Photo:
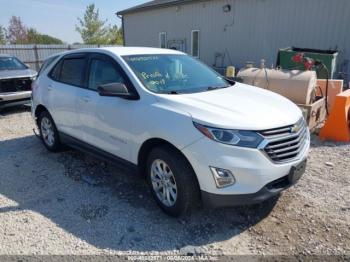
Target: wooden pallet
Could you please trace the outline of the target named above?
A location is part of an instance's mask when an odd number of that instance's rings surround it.
[[[298,107],[302,110],[304,117],[306,120],[308,124],[310,131],[314,131],[318,125],[324,122],[326,118],[326,100],[323,96],[323,98],[320,98],[315,102],[313,104],[307,105],[298,104]]]

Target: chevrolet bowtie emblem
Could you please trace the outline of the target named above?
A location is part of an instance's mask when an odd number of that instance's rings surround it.
[[[300,131],[301,127],[301,126],[297,124],[295,125],[291,128],[291,133],[298,133]]]

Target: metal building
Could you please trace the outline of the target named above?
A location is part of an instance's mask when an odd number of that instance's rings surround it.
[[[156,0],[116,13],[123,19],[125,46],[144,46],[174,48],[181,50],[199,58],[210,66],[222,68],[230,64],[241,68],[248,60],[257,63],[262,59],[266,59],[268,66],[275,65],[279,48],[294,46],[303,48],[322,49],[335,49],[339,51],[337,71],[349,73],[350,47],[350,35],[349,31],[350,19],[350,0],[195,0]]]

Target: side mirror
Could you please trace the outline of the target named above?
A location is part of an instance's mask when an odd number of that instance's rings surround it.
[[[136,98],[136,96],[134,94],[130,93],[128,89],[125,84],[121,83],[108,83],[110,84],[100,85],[98,88],[99,95],[101,96],[118,97],[131,100],[135,100]]]

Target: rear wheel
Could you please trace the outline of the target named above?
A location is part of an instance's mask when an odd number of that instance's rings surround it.
[[[152,194],[157,203],[166,214],[173,216],[180,216],[186,213],[199,204],[200,199],[199,194],[199,186],[194,172],[188,162],[183,155],[171,147],[163,146],[162,147],[158,147],[152,150],[148,158],[147,165],[147,176],[149,184],[151,188]]]
[[[58,132],[54,122],[51,116],[47,111],[42,111],[44,112],[40,113],[38,122],[41,138],[45,147],[50,151],[55,152],[59,151],[61,144],[59,138]]]

